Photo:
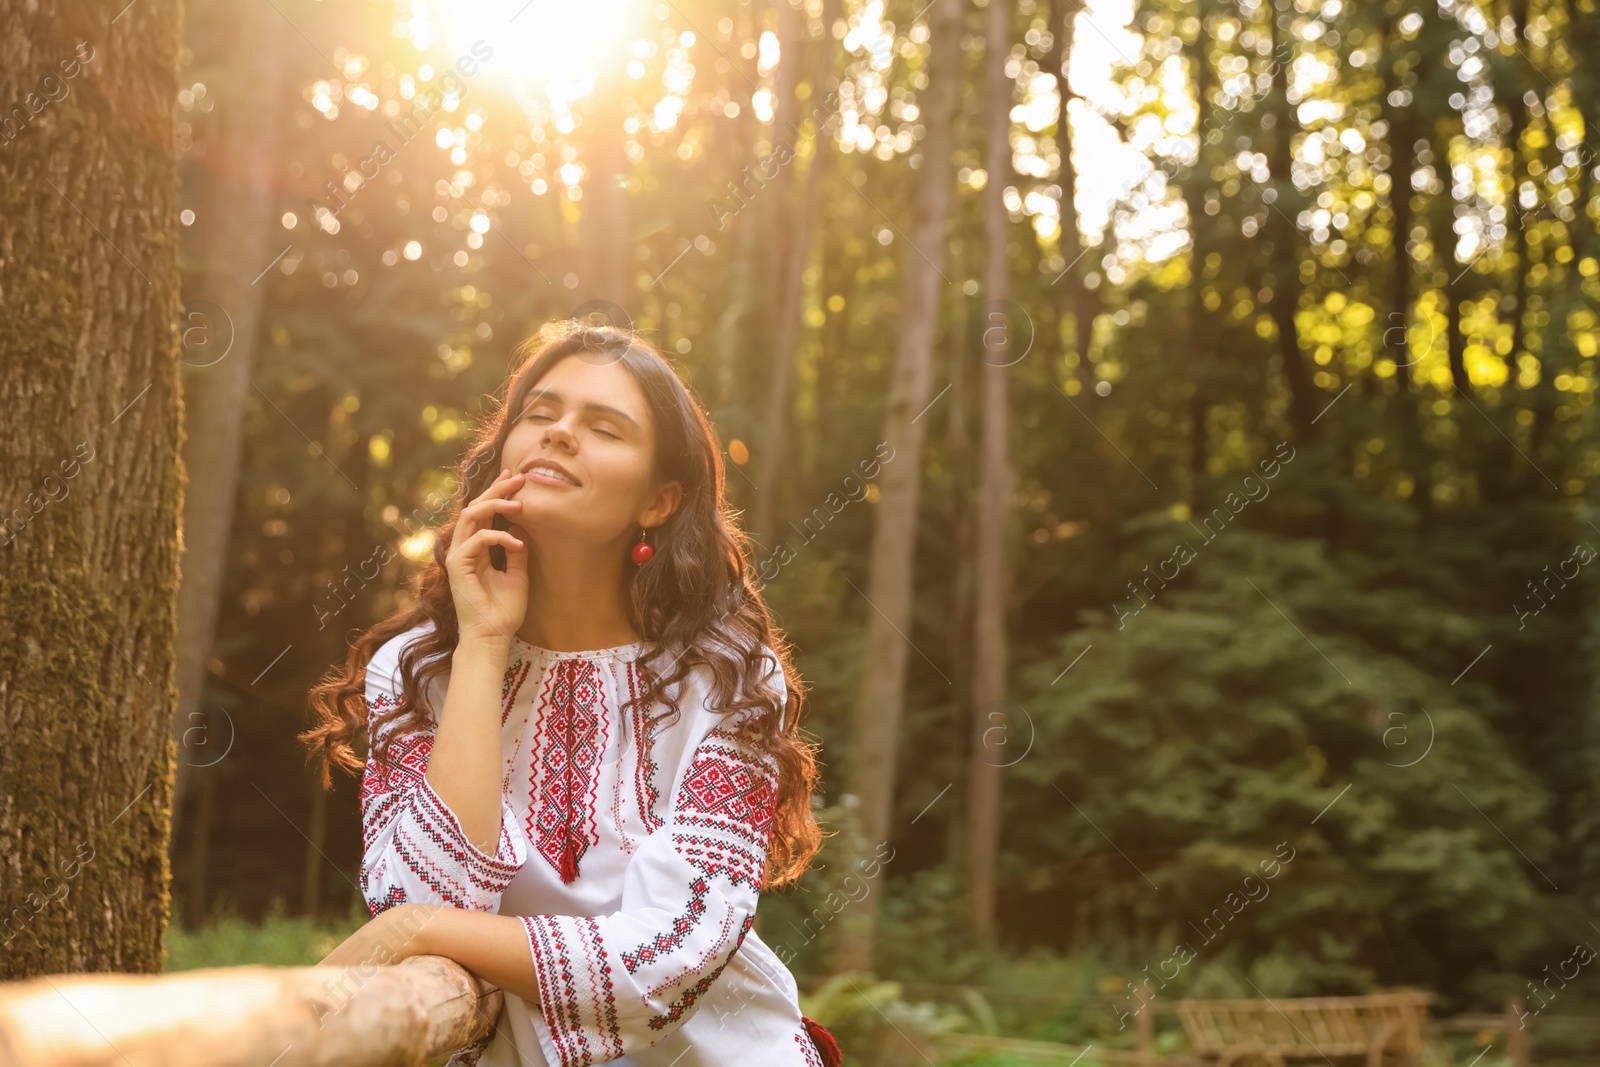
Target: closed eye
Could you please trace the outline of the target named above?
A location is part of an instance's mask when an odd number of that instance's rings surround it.
[[[596,427],[595,432],[611,440],[623,440],[622,435],[610,431],[602,428]],[[552,419],[550,415],[540,412],[532,412],[526,417],[530,421],[535,421],[543,419],[548,420]]]

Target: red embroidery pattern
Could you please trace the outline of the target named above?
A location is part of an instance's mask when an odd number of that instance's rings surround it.
[[[517,696],[531,669],[531,660],[522,660],[508,668],[503,681],[503,698],[502,727],[508,720],[510,711],[514,704]]]
[[[530,782],[536,775],[529,814],[529,837],[566,884],[577,879],[580,860],[590,845],[599,843],[596,808],[600,764],[609,734],[598,671],[594,663],[580,659],[562,659],[550,667],[541,700],[538,737],[533,748],[539,755],[530,775]]]
[[[715,728],[690,754],[687,772],[675,790],[670,820],[652,819],[653,827],[667,826],[667,835],[645,845],[663,850],[652,861],[680,871],[680,859],[695,868],[673,894],[673,912],[636,942],[605,947],[601,933],[615,937],[606,917],[542,914],[522,918],[539,978],[543,1014],[564,1067],[581,1067],[622,1055],[624,1045],[638,1041],[636,1025],[647,1035],[668,1033],[691,1015],[738,952],[754,923],[753,909],[742,906],[745,892],[723,904],[716,879],[760,890],[776,801],[778,764],[727,728]],[[632,772],[618,766],[618,775],[632,777],[641,812],[648,811],[653,787],[646,726],[637,713],[629,717],[640,741],[638,762]],[[576,687],[583,679],[569,677],[543,697],[541,722],[557,722],[560,686]],[[644,1016],[629,1015],[625,1043],[618,1009],[633,1012],[644,1006]],[[619,1001],[613,978],[620,979],[624,995]]]
[[[712,985],[726,966],[736,955],[745,937],[754,924],[754,913],[746,918],[726,960],[707,973],[677,1001],[670,1005],[666,1012],[650,1019],[647,1025],[654,1030],[661,1030],[675,1024]]]
[[[655,816],[655,808],[660,798],[654,780],[658,765],[653,757],[653,726],[646,708],[635,704],[632,719],[638,754],[635,776],[635,787],[636,799],[647,833],[652,833],[662,825],[662,820]],[[636,665],[630,661],[627,666],[630,701],[638,696]]]
[[[526,931],[538,978],[541,1011],[564,1067],[582,1067],[620,1057],[624,1051],[619,1029],[616,1001],[600,927],[592,917],[539,915],[519,917]],[[576,944],[568,945],[568,934]]]
[[[652,755],[653,748],[652,725],[646,709],[632,704],[638,693],[637,678],[633,662],[629,662],[625,667],[629,693],[626,732],[633,736],[633,786],[638,813],[647,836],[663,825],[653,810],[659,796],[653,780],[657,765]],[[625,774],[620,767],[615,775],[611,811],[614,825],[624,850],[630,854],[638,848],[638,842],[627,831],[623,814]]]
[[[670,931],[657,935],[652,941],[633,950],[622,952],[622,959],[629,973],[636,973],[643,964],[652,963],[662,956],[678,950],[682,945],[685,937],[703,916],[706,909],[706,899],[711,889],[705,878],[698,878],[690,886],[692,895],[683,913],[672,920]]]
[[[802,1024],[801,1028],[793,1036],[794,1041],[799,1045],[805,1060],[806,1067],[823,1067],[823,1062],[814,1043],[810,1037],[808,1029]]]
[[[408,900],[404,871],[440,902],[464,909],[495,910],[494,902],[521,866],[510,824],[503,822],[495,856],[487,856],[470,843],[457,820],[425,778],[433,741],[431,733],[415,732],[394,739],[385,764],[369,756],[359,794],[362,811],[364,852],[371,853],[384,832],[391,835],[386,853],[370,867],[363,861],[360,884],[370,912],[375,915]],[[384,695],[368,703],[370,716],[395,704]],[[391,863],[403,869],[390,870]]]
[[[748,749],[728,728],[716,727],[695,751],[690,769],[676,796],[672,842],[679,853],[707,875],[724,874],[735,884],[745,882],[757,890],[761,888],[776,802],[777,761],[768,754],[753,762]]]
[[[395,741],[390,747],[391,763],[381,764],[374,758],[368,758],[359,795],[363,816],[363,837],[365,847],[370,849],[379,834],[396,817],[395,809],[405,803],[406,793],[423,782],[432,742],[427,734],[416,734]]]
[[[738,915],[737,911],[731,908],[726,910],[718,928],[710,933],[708,943],[700,956],[690,959],[680,959],[676,961],[677,969],[675,973],[645,990],[645,997],[655,997],[678,986],[687,979],[698,977],[702,973],[702,969],[710,964],[730,942]]]
[[[401,790],[420,782],[423,778],[431,750],[432,736],[425,732],[417,732],[394,739],[388,750],[388,761],[380,767],[375,759],[369,759],[359,798],[364,802],[375,794],[396,790]],[[396,706],[388,697],[381,697],[369,703],[369,710],[374,716],[382,710]]]
[[[382,898],[377,907],[369,907],[369,911],[375,915],[387,909],[407,902],[406,894],[402,886],[391,886],[386,897]]]

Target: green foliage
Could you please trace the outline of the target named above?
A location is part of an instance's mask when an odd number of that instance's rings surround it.
[[[1219,535],[1183,586],[1163,590],[1120,630],[1108,618],[1061,636],[1056,657],[1027,667],[1023,700],[1038,729],[1034,755],[1017,766],[1016,810],[1060,809],[1060,820],[1017,820],[1011,844],[1032,857],[1057,856],[1072,872],[1040,888],[1071,917],[1077,935],[1132,948],[1153,966],[1186,943],[1201,961],[1194,978],[1199,996],[1250,988],[1236,979],[1227,991],[1204,988],[1206,975],[1239,969],[1270,995],[1365,991],[1377,984],[1441,985],[1457,969],[1508,967],[1537,944],[1546,913],[1535,904],[1540,889],[1515,849],[1546,860],[1556,844],[1543,822],[1549,801],[1532,777],[1507,756],[1490,725],[1502,709],[1492,694],[1418,671],[1404,645],[1424,634],[1435,644],[1462,627],[1418,596],[1390,589],[1360,590],[1313,545],[1236,529]],[[1281,846],[1282,880],[1274,886],[1259,867]],[[1257,912],[1235,930],[1220,931],[1247,908]],[[1218,927],[1204,923],[1233,894]],[[1056,676],[1088,645],[1090,649],[1060,682]],[[1424,953],[1411,938],[1436,933]],[[1168,536],[1197,540],[1185,524]]]
[[[848,1057],[864,1063],[896,1063],[912,1049],[924,1050],[933,1035],[966,1026],[965,1014],[926,1002],[914,1002],[904,999],[898,982],[877,980],[871,975],[845,972],[832,977],[801,1000],[801,1013],[818,1021],[833,1034]]]
[[[1081,42],[1115,41],[1110,81],[1077,103],[1079,203],[1061,205],[1065,135],[1052,118],[1012,132],[1029,172],[1000,176],[1025,205],[1011,217],[1011,292],[1036,335],[1032,352],[1008,372],[1014,486],[999,945],[978,946],[969,932],[963,803],[970,748],[971,574],[981,364],[965,332],[982,315],[981,79],[964,84],[947,267],[915,553],[916,587],[892,844],[881,883],[880,977],[1047,993],[1055,1006],[951,1005],[973,1026],[1057,1040],[1126,1041],[1113,1006],[1146,980],[1163,997],[1351,993],[1410,983],[1438,992],[1437,1012],[1496,1010],[1587,929],[1584,906],[1600,898],[1600,736],[1595,730],[1600,623],[1592,567],[1554,583],[1548,576],[1582,541],[1600,546],[1594,518],[1596,265],[1592,174],[1573,160],[1595,122],[1594,12],[1535,1],[1514,41],[1492,4],[1186,4],[1141,0],[1126,30],[1098,7],[1077,23]],[[460,135],[465,163],[419,138],[339,215],[339,233],[313,227],[307,206],[382,126],[350,104],[337,119],[297,101],[276,217],[295,212],[294,251],[268,273],[214,681],[245,737],[217,806],[212,869],[250,916],[299,887],[308,806],[292,734],[309,684],[343,653],[345,636],[404,603],[446,476],[520,339],[593,294],[565,283],[582,272],[584,199],[561,199],[552,168],[589,150],[592,115],[580,104],[573,128],[483,87],[435,126]],[[823,742],[825,824],[836,829],[860,686],[875,501],[852,502],[810,537],[798,528],[878,442],[895,340],[906,225],[922,166],[913,118],[926,40],[908,35],[922,4],[891,3],[888,64],[875,72],[807,7],[809,39],[857,86],[882,85],[874,148],[838,153],[819,200],[781,485],[778,534],[796,553],[765,589],[810,688],[806,727]],[[751,114],[745,74],[726,61],[765,24],[695,4],[697,78],[677,127],[640,129],[628,177],[628,313],[677,359],[728,441],[748,444],[753,462],[729,467],[733,506],[754,504],[773,338],[767,259],[783,246],[791,201],[765,188],[700,250],[652,281],[711,220],[705,206],[773,137]],[[801,887],[762,902],[773,945],[792,939],[798,973],[825,974],[823,943],[792,932],[845,883],[829,846]],[[1018,104],[1049,93],[1056,10],[1025,0],[1016,7]],[[331,798],[326,853],[348,877],[360,853],[352,782]],[[864,1027],[895,998],[865,980],[829,990],[841,1027]],[[1131,188],[1107,178],[1106,137],[1137,147],[1160,176]],[[418,57],[372,46],[366,82],[386,101]],[[357,894],[330,866],[313,910],[340,915]],[[648,113],[672,19],[648,32],[659,47],[630,107]],[[1309,80],[1291,100],[1275,77],[1275,32]],[[378,545],[398,550],[379,576],[332,591]],[[296,38],[290,62],[302,87],[333,73]],[[1040,203],[1074,215],[1090,244],[1069,248]],[[328,24],[326,40],[382,42],[383,27]],[[494,229],[471,245],[472,219],[492,189]],[[1285,137],[1295,152],[1292,174],[1270,161]],[[1113,197],[1103,236],[1087,217]],[[423,256],[384,259],[416,239]]]
[[[201,928],[190,932],[175,923],[168,926],[165,945],[166,957],[163,969],[166,973],[207,968],[249,965],[291,966],[314,966],[370,918],[362,908],[340,923],[287,914],[282,898],[275,898],[260,923],[241,918],[225,897],[217,903]]]

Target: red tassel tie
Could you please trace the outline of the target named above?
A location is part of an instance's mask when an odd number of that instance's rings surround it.
[[[565,803],[558,871],[563,884],[571,884],[577,878],[580,853],[578,829],[574,824],[575,818],[576,794],[583,786],[572,765],[571,760],[577,741],[575,733],[577,714],[571,699],[571,690],[569,685],[568,693],[569,699],[565,708],[563,741],[568,755],[566,764],[563,768]]]
[[[575,880],[578,874],[578,844],[570,827],[566,832],[566,839],[561,849],[559,875],[564,884],[570,884]]]
[[[802,1015],[802,1021],[822,1058],[824,1067],[842,1067],[843,1059],[842,1052],[836,1040],[830,1032],[819,1023]]]

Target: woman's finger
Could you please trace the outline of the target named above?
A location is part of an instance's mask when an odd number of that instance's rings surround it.
[[[526,479],[526,475],[521,473],[514,473],[506,469],[481,493],[474,499],[473,503],[503,495],[512,491]]]
[[[470,532],[475,532],[490,525],[495,514],[512,514],[522,510],[522,501],[498,497],[474,502],[463,508],[458,521],[458,529],[464,520],[470,527]]]
[[[488,524],[490,512],[475,510],[478,505],[490,500],[499,499],[509,499],[509,495],[519,489],[525,481],[525,475],[502,471],[501,475],[461,511],[458,521],[456,535],[462,537],[469,536]]]
[[[520,551],[525,547],[524,541],[507,531],[485,528],[478,531],[459,545],[460,559],[467,564],[476,564],[481,556],[487,556],[487,550],[491,545],[503,547],[510,551]],[[456,548],[452,547],[452,554],[456,553]]]

